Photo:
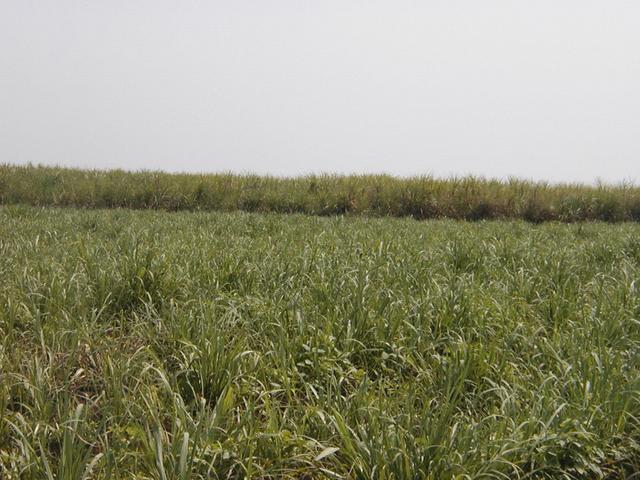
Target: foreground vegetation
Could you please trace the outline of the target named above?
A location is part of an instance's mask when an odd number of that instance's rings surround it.
[[[640,226],[636,224],[531,224],[523,222],[469,222],[216,213],[42,209],[14,206],[0,208],[0,479],[152,478],[157,479],[239,478],[477,479],[481,478],[630,478],[640,462],[640,297]]]
[[[515,180],[507,182],[469,178],[440,180],[429,177],[402,179],[383,175],[345,176],[311,176],[295,178],[281,178],[226,174],[206,175],[171,174],[156,172],[92,171],[43,167],[0,165],[0,204],[27,204],[41,206],[104,208],[119,207],[140,209],[241,211],[333,215],[342,214],[425,218],[447,218],[472,220],[506,218],[521,219],[533,222],[556,220],[567,222],[586,220],[619,221],[640,221],[640,188],[631,186],[614,186],[552,185]]]

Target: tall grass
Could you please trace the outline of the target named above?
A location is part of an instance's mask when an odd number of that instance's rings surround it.
[[[638,478],[640,426],[640,226],[630,223],[611,225],[596,223],[532,225],[524,222],[469,222],[225,213],[47,209],[10,205],[0,211],[0,479],[55,479],[354,478],[361,479]]]
[[[505,182],[468,177],[441,180],[429,177],[419,177],[404,179],[383,175],[337,176],[327,175],[292,178],[281,178],[225,174],[195,175],[154,172],[96,171],[43,167],[0,165],[0,203],[45,206],[96,208],[120,207],[141,209],[184,210],[202,210],[295,213],[322,215],[351,214],[358,215],[427,218],[481,219],[504,218],[524,219],[531,222],[596,220],[611,221],[640,221],[640,188],[625,185],[615,186],[553,185],[516,180]]]

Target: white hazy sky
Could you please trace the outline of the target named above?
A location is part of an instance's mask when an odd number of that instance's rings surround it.
[[[640,2],[636,0],[420,0],[270,0],[197,1],[187,0],[0,0],[0,162],[55,164],[98,168],[161,169],[172,171],[231,171],[294,175],[315,172],[457,175],[511,176],[558,181],[640,181]]]

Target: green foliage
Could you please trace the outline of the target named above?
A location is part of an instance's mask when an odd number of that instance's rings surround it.
[[[316,175],[294,178],[261,177],[254,175],[214,174],[171,174],[159,172],[93,171],[39,166],[16,166],[0,164],[0,205],[22,204],[65,207],[158,209],[172,211],[186,210],[303,213],[315,215],[350,215],[411,217],[416,219],[445,218],[473,220],[494,219],[521,219],[536,223],[554,220],[566,222],[597,220],[611,222],[640,220],[640,188],[625,184],[619,186],[566,184],[554,185],[512,179],[507,182],[472,177],[439,179],[426,176],[403,179],[386,175],[356,175],[352,176]]]
[[[0,210],[0,479],[56,479],[355,478],[360,479],[633,478],[639,467],[640,409],[640,226],[634,223],[533,224],[522,221],[471,222],[265,214],[62,209],[7,206]],[[433,208],[453,208],[439,196],[399,196],[386,189],[382,208],[394,206],[401,197],[407,206],[428,200]],[[613,221],[622,217],[610,203],[590,200],[587,211],[568,200],[554,212],[607,212]],[[328,196],[323,178],[289,181],[310,183],[304,187]],[[77,172],[65,171],[47,187],[54,189]],[[97,183],[90,191],[131,188]],[[224,199],[203,187],[200,198]],[[258,187],[273,180],[245,178]],[[165,196],[146,196],[162,207]],[[462,210],[466,218],[482,217],[472,210]],[[359,201],[356,193],[343,206]],[[457,188],[476,188],[461,181]]]

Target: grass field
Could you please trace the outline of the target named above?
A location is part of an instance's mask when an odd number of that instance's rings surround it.
[[[291,178],[264,177],[252,175],[216,174],[171,174],[159,172],[93,171],[62,168],[0,165],[0,204],[24,204],[61,207],[158,209],[173,211],[188,210],[299,213],[327,216],[333,215],[411,217],[418,219],[446,218],[471,220],[492,219],[521,219],[535,223],[553,220],[568,222],[598,220],[609,222],[640,221],[640,188],[631,184],[590,186],[575,184],[554,185],[513,179],[507,182],[471,177],[443,179],[428,177],[401,178],[383,175],[357,175],[351,176],[319,175]]]
[[[7,206],[0,208],[0,479],[95,479],[300,478],[412,479],[538,478],[631,478],[640,465],[640,225],[634,223],[533,224],[521,221],[468,222],[265,214],[61,209]]]

